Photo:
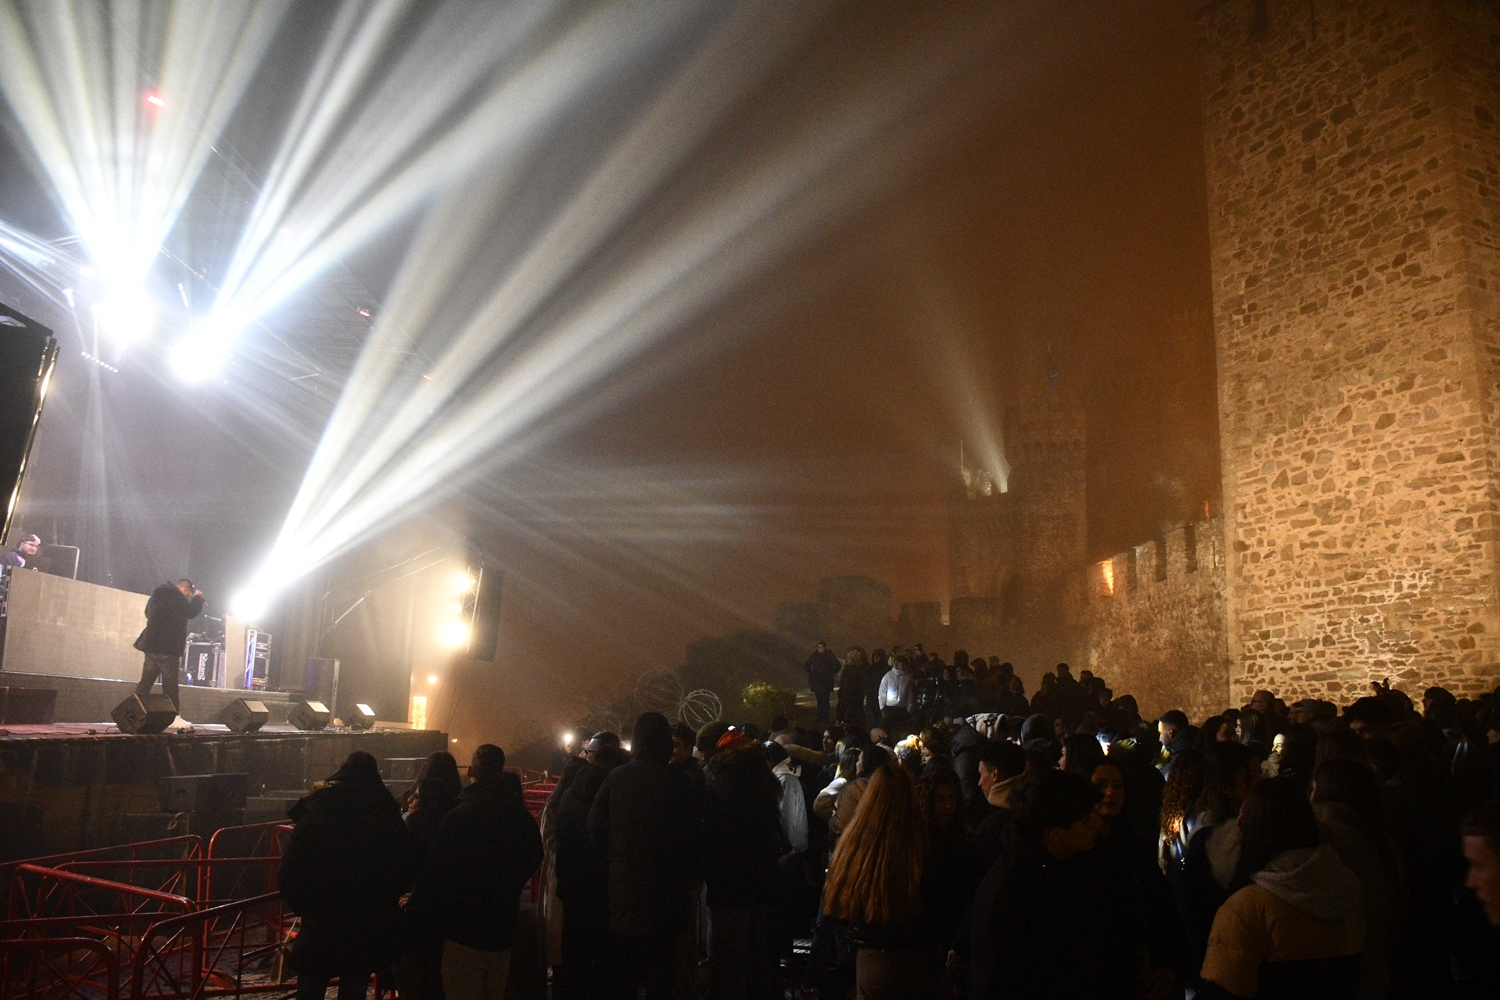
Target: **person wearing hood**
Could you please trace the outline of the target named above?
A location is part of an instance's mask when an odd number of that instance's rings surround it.
[[[1003,832],[1011,819],[1010,799],[1014,789],[1028,769],[1027,754],[1016,744],[1003,740],[988,744],[981,753],[978,766],[980,788],[984,791],[987,811],[975,832],[975,842],[985,859],[992,863],[1003,850]]]
[[[1295,783],[1279,778],[1261,782],[1248,796],[1240,816],[1241,849],[1230,896],[1215,915],[1200,978],[1235,997],[1354,996],[1354,984],[1359,983],[1365,935],[1364,891],[1357,876],[1341,862],[1332,847],[1320,845],[1318,825],[1311,805]]]
[[[983,792],[979,786],[978,764],[981,752],[989,741],[976,728],[971,720],[965,719],[963,724],[954,735],[951,743],[952,765],[959,778],[963,796],[962,806],[971,829],[976,827],[988,811]]]
[[[1399,855],[1385,830],[1378,783],[1370,767],[1349,758],[1332,758],[1317,767],[1312,780],[1311,799],[1322,842],[1333,849],[1345,865],[1357,875],[1364,889],[1366,938],[1357,996],[1364,1000],[1378,1000],[1391,992],[1400,947],[1407,935],[1397,935],[1396,919],[1404,893],[1401,888],[1404,877]]]
[[[559,797],[555,825],[557,894],[563,905],[561,941],[561,974],[556,989],[559,1000],[583,1000],[604,995],[608,983],[609,949],[608,872],[601,855],[595,850],[588,836],[587,821],[595,796],[610,771],[628,761],[626,753],[616,746],[602,742],[591,751],[565,792]]]
[[[498,1000],[505,995],[519,912],[519,893],[542,862],[543,850],[539,829],[517,793],[506,779],[504,751],[491,743],[475,747],[468,770],[471,781],[438,829],[431,876],[419,883],[413,893],[412,908],[419,912],[435,912],[443,936],[442,985],[447,1000]]]
[[[381,779],[375,758],[362,750],[351,753],[337,772],[290,808],[288,815],[295,824],[280,861],[278,884],[286,905],[302,919],[302,928],[292,947],[291,963],[298,973],[298,1000],[321,1000],[331,978],[338,976],[340,1000],[363,1000],[370,975],[388,967],[395,957],[402,894],[410,887],[411,851],[399,808]]]
[[[705,815],[705,873],[714,934],[710,936],[711,996],[714,1000],[762,999],[770,993],[772,981],[772,965],[768,934],[768,910],[777,878],[777,861],[781,853],[780,786],[767,761],[765,747],[738,732],[730,731],[719,740],[707,766],[711,776]]]
[[[1217,910],[1230,893],[1241,849],[1241,829],[1237,817],[1250,792],[1262,778],[1259,760],[1250,749],[1237,742],[1216,742],[1205,753],[1204,778],[1192,834],[1174,885],[1179,911],[1183,917],[1192,967],[1200,965]]]
[[[646,983],[651,1000],[669,996],[675,976],[677,935],[686,912],[683,903],[692,881],[701,873],[701,810],[699,797],[684,769],[669,766],[673,751],[671,723],[658,712],[644,712],[635,721],[631,763],[612,770],[596,794],[588,819],[589,837],[607,865],[613,996],[634,998],[639,985]]]

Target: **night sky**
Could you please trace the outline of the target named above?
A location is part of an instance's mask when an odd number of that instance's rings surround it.
[[[1192,4],[1135,2],[1107,4],[1030,4],[956,87],[958,111],[897,181],[693,322],[682,357],[644,384],[632,385],[520,461],[493,472],[433,513],[444,524],[479,537],[509,570],[501,661],[481,687],[505,698],[472,703],[487,719],[514,720],[516,736],[577,709],[581,693],[602,698],[648,667],[680,665],[686,643],[699,636],[768,625],[778,601],[814,599],[819,577],[862,572],[890,585],[895,601],[947,599],[946,504],[957,475],[958,448],[981,411],[995,418],[1051,379],[1086,408],[1089,425],[1089,550],[1096,559],[1153,537],[1162,524],[1218,512],[1218,450],[1201,125]],[[798,86],[836,88],[881,70],[883,55],[920,27],[905,6],[849,5],[804,49],[781,101],[796,103]],[[65,231],[7,148],[0,218],[51,236]],[[281,518],[297,464],[256,455],[276,470],[225,548],[245,551]],[[403,229],[348,262],[376,293],[390,277]],[[39,445],[36,495],[67,490],[74,474],[43,469],[48,449]],[[237,123],[241,143],[264,131],[264,106]],[[515,717],[515,693],[534,697],[530,723]],[[194,445],[233,459],[235,440]],[[232,586],[227,565],[209,585]]]

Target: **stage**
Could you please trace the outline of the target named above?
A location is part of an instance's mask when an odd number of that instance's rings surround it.
[[[109,722],[4,726],[0,739],[0,861],[187,834],[207,836],[220,827],[280,818],[311,781],[328,777],[352,750],[365,750],[378,759],[391,787],[404,787],[414,761],[449,745],[442,732],[398,729],[300,731],[283,726],[267,726],[257,733],[235,734],[218,725],[195,725],[194,732],[153,735],[123,735]],[[191,809],[165,810],[163,779],[189,775],[245,775],[234,780],[241,790],[227,803],[217,791]]]

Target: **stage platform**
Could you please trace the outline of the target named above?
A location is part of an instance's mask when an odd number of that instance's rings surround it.
[[[409,768],[409,764],[387,765],[390,760],[406,762],[449,747],[447,734],[433,731],[398,729],[300,731],[283,726],[268,726],[253,734],[235,734],[218,725],[197,725],[192,732],[145,735],[122,734],[108,722],[64,722],[47,725],[6,725],[0,739],[0,861],[193,833],[206,837],[219,827],[279,818],[312,781],[328,777],[352,750],[366,750],[379,760],[388,778]],[[187,775],[246,774],[247,800],[228,810],[164,811],[161,779]],[[405,779],[388,782],[393,788],[402,786]]]
[[[113,709],[134,691],[135,682],[109,678],[40,674],[0,670],[0,687],[46,689],[58,692],[52,721],[64,723],[88,723],[99,719],[108,720]],[[292,708],[302,699],[302,695],[268,691],[248,691],[183,685],[179,689],[182,717],[195,724],[215,722],[220,712],[237,699],[246,698],[261,701],[269,711],[271,724],[284,725]]]

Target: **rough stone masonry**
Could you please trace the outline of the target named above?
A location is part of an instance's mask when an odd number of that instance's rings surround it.
[[[1500,573],[1497,568],[1500,329],[1500,12],[1484,0],[1223,0],[1201,13],[1202,57],[1222,453],[1230,694],[1238,703],[1256,687],[1346,701],[1382,676],[1474,695],[1500,681]]]

